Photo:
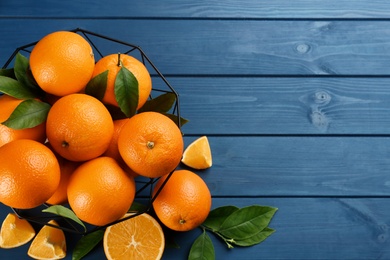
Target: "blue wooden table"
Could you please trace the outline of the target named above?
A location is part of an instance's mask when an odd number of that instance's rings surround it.
[[[248,248],[228,249],[217,237],[212,237],[218,259],[390,259],[390,4],[384,1],[348,0],[286,0],[194,1],[190,0],[144,1],[52,1],[48,0],[34,1],[0,1],[0,64],[4,63],[16,47],[32,42],[53,31],[74,29],[79,27],[141,46],[180,95],[181,115],[191,121],[182,128],[187,145],[198,136],[207,135],[213,152],[214,166],[200,173],[209,186],[213,197],[213,208],[225,205],[243,206],[257,204],[280,208],[269,226],[277,231],[261,244]],[[196,230],[177,236],[181,249],[167,249],[163,259],[186,259],[191,243],[201,231]],[[0,259],[26,259],[27,246],[10,250],[0,249]],[[84,259],[104,259],[103,251],[100,247]],[[67,259],[71,259],[71,251],[76,239],[70,235],[67,239],[69,250]],[[0,220],[10,211],[6,206],[0,206]]]

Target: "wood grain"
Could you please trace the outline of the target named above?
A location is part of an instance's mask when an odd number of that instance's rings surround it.
[[[1,54],[0,61],[2,65],[16,47],[33,42],[53,31],[80,27],[141,46],[165,75],[216,75],[220,76],[289,75],[384,75],[389,76],[390,59],[388,42],[390,21],[313,21],[235,20],[181,20],[178,24],[176,20],[129,20],[125,19],[103,20],[104,27],[94,19],[79,20],[75,19],[57,19],[47,23],[47,19],[2,19],[2,27],[14,29],[7,36],[7,41],[0,41]],[[33,28],[42,28],[39,32]]]
[[[229,19],[236,18],[254,19],[275,18],[283,19],[288,18],[339,18],[343,19],[348,18],[389,18],[390,5],[386,1],[344,0],[331,0],[327,1],[315,0],[299,0],[292,2],[288,0],[278,0],[270,1],[262,0],[254,1],[248,0],[236,1],[232,0],[222,1],[213,0],[193,2],[189,0],[147,1],[130,1],[113,0],[106,2],[89,0],[79,1],[69,1],[62,3],[57,3],[49,0],[37,1],[39,2],[2,1],[0,4],[0,16],[7,17],[19,16],[22,17],[61,17],[116,18],[120,17],[129,18],[153,18],[157,17],[172,18],[225,18]]]

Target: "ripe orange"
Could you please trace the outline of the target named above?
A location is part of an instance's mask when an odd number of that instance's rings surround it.
[[[186,231],[191,230],[197,227],[205,221],[211,209],[211,194],[205,182],[196,174],[187,170],[176,170],[171,176],[153,202],[153,207],[157,216],[161,221],[165,225],[169,228],[176,231]],[[153,196],[155,196],[168,175],[165,175],[159,179],[153,191]]]
[[[60,168],[57,159],[51,150],[43,144],[32,140],[22,139],[10,142],[0,147],[0,202],[8,206],[22,209],[33,208],[42,204],[53,195],[59,184],[60,178]]]
[[[118,146],[120,154],[128,166],[139,175],[153,178],[162,176],[174,170],[180,162],[183,150],[183,138],[180,130],[172,120],[164,115],[156,112],[144,112],[131,117],[128,121],[122,128],[121,132],[118,139]]]
[[[30,65],[33,76],[37,83],[45,92],[59,96],[63,96],[69,94],[81,91],[87,84],[91,78],[93,72],[95,60],[91,46],[83,37],[76,33],[65,31],[58,31],[49,34],[42,38],[33,48],[30,57]]]
[[[157,260],[162,258],[165,245],[165,241],[164,234],[160,225],[154,218],[149,215],[144,213],[118,223],[107,228],[104,234],[103,243],[105,254],[108,260],[136,260],[140,259]],[[130,213],[125,215],[125,217],[129,216]]]
[[[48,114],[46,125],[46,132],[48,140],[55,151],[68,160],[77,161],[84,161],[95,158],[103,154],[109,145],[113,134],[114,128],[113,122],[110,113],[102,103],[94,97],[84,94],[70,94],[59,99],[51,108]]]
[[[212,158],[210,146],[208,140],[206,136],[202,136],[194,141],[184,150],[183,157],[181,161],[181,162],[190,167],[196,169],[206,169],[211,167],[212,165]]]
[[[60,167],[60,174],[61,172],[60,182],[55,192],[46,202],[46,203],[54,205],[61,204],[65,204],[67,201],[67,188],[70,178],[72,174],[77,168],[82,163],[68,160],[62,157],[58,154],[52,150],[56,156],[57,159]],[[46,145],[50,148],[51,148],[50,144],[46,142]]]
[[[76,169],[72,175],[68,187],[68,198],[69,204],[72,209],[79,218],[87,223],[99,226],[103,226],[121,218],[129,209],[134,199],[136,187],[133,177],[127,175],[115,160],[109,157],[99,157],[84,163]]]
[[[103,72],[108,70],[107,88],[102,102],[116,106],[118,106],[116,99],[114,90],[116,77],[121,67],[125,67],[134,75],[138,82],[139,96],[138,104],[137,109],[141,108],[148,98],[150,94],[152,87],[152,81],[149,73],[147,69],[144,64],[135,58],[129,55],[125,54],[111,54],[104,57],[97,62],[94,69],[92,78]]]
[[[134,171],[129,168],[124,161],[119,152],[118,145],[118,140],[120,132],[123,126],[127,123],[129,119],[125,118],[126,119],[122,119],[114,120],[114,133],[108,148],[107,149],[104,153],[103,156],[107,156],[112,158],[115,159],[126,172],[134,177],[138,176],[137,175]]]
[[[41,229],[36,236],[32,242],[29,248],[27,253],[31,258],[38,259],[61,259],[66,257],[66,241],[64,232],[61,229],[47,225],[44,225]],[[53,220],[47,222],[52,225],[58,226],[57,222]]]
[[[44,142],[46,138],[45,127],[45,122],[35,127],[23,129],[12,129],[4,125],[0,124],[0,147],[5,144],[18,139],[30,139],[35,140],[40,142]],[[1,106],[0,115],[0,122],[3,122],[7,120],[14,110],[23,100],[17,99],[12,97],[5,94],[1,95],[0,93],[0,108]]]
[[[31,240],[35,235],[35,231],[29,222],[25,219],[21,219],[13,213],[9,213],[4,220],[1,227],[0,238],[0,248],[14,248],[25,244]]]

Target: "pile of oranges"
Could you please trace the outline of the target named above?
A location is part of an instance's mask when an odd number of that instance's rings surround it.
[[[11,91],[0,94],[0,121],[4,122],[18,116],[24,120],[29,120],[29,109],[20,109],[20,104],[34,101],[47,104],[47,115],[43,122],[31,123],[28,128],[16,129],[0,123],[0,202],[15,209],[30,209],[45,203],[51,205],[67,205],[79,219],[89,224],[100,226],[105,226],[128,215],[136,193],[136,178],[155,178],[159,180],[155,183],[153,207],[159,221],[171,229],[179,231],[191,230],[198,226],[206,219],[211,207],[211,195],[206,183],[196,174],[189,170],[175,170],[183,158],[184,142],[180,128],[172,119],[161,113],[152,111],[138,112],[149,99],[152,88],[152,79],[145,65],[137,59],[127,54],[110,54],[96,61],[91,46],[88,41],[77,33],[66,31],[57,31],[42,38],[31,51],[29,62],[33,85],[41,95],[31,99],[21,99]],[[138,231],[145,229],[145,225],[154,226],[159,243],[165,243],[158,222],[151,217],[141,215],[124,221],[129,223],[115,229],[111,225],[106,231],[104,247],[107,255],[114,258],[116,251],[110,247],[111,235],[116,232],[125,232],[125,228],[136,226]],[[199,143],[196,152],[186,151],[184,163],[195,168],[206,168],[211,166],[211,156],[208,144],[202,137],[199,142],[206,153],[199,152]],[[90,83],[99,77],[104,80],[103,92],[100,98],[89,94],[102,86]],[[116,107],[123,111],[126,116],[115,120],[109,107]],[[40,247],[35,245],[30,256],[39,258]],[[136,108],[135,113],[129,115],[123,104]],[[160,244],[156,259],[161,257],[163,248]],[[23,82],[15,75],[20,84],[30,85]],[[208,160],[204,159],[200,154],[207,154]],[[3,235],[0,235],[0,247],[3,242]],[[13,226],[17,220],[11,220]],[[27,241],[32,238],[29,234]],[[145,252],[151,253],[149,248]],[[169,175],[169,180],[164,182]]]

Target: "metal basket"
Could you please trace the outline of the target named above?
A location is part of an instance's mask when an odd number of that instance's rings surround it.
[[[41,212],[50,205],[44,204],[36,208],[24,210],[12,208],[18,217],[22,218],[39,225],[47,225],[62,229],[67,232],[75,233],[83,235],[99,230],[144,213],[152,211],[152,204],[154,200],[159,194],[165,184],[169,179],[173,172],[170,172],[168,177],[157,191],[153,197],[152,193],[154,185],[158,178],[151,178],[137,177],[135,181],[137,186],[135,201],[146,201],[146,206],[141,210],[132,215],[113,222],[103,226],[94,226],[84,223],[87,228],[87,231],[70,219],[53,214]],[[175,95],[176,99],[170,113],[175,115],[178,118],[176,124],[181,128],[179,102],[179,95],[160,72],[139,46],[82,29],[78,28],[69,31],[77,33],[84,37],[90,44],[94,50],[94,54],[103,57],[114,52],[117,53],[128,54],[140,60],[147,68],[153,80],[153,85],[150,97],[152,99],[164,93],[171,93]],[[29,55],[34,47],[39,41],[36,41],[17,48],[4,64],[3,69],[7,68],[13,63],[16,56],[19,52]],[[48,224],[50,219],[56,219],[60,224],[60,226]]]

